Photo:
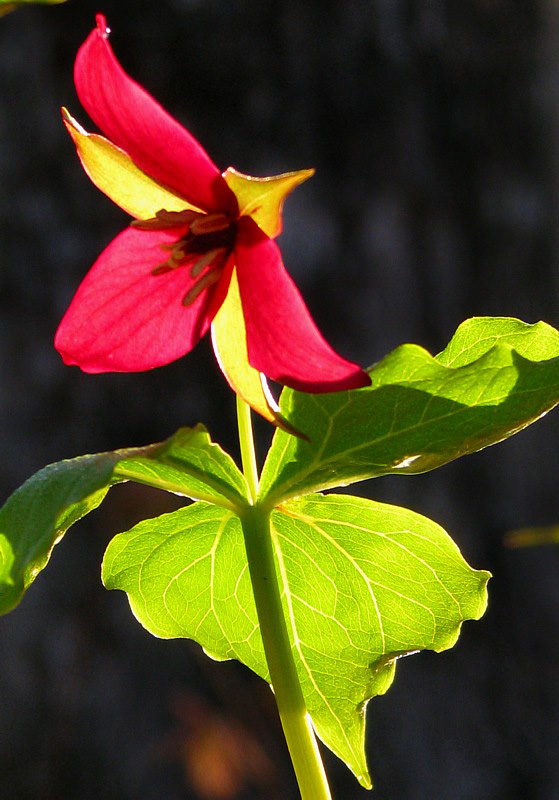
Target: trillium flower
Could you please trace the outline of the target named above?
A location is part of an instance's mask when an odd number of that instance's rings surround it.
[[[199,143],[120,67],[110,47],[104,16],[97,16],[97,25],[78,52],[75,67],[75,84],[80,101],[92,119],[108,138],[87,132],[63,109],[64,120],[85,170],[95,185],[135,219],[103,252],[80,285],[58,329],[54,343],[66,363],[91,373],[141,371],[165,365],[185,355],[210,328],[217,361],[233,390],[268,420],[281,425],[278,409],[267,388],[265,377],[305,392],[328,392],[360,387],[370,383],[366,373],[334,352],[321,336],[285,267],[274,239],[281,232],[281,209],[286,195],[314,172],[310,169],[267,178],[252,178],[229,168],[221,174]]]

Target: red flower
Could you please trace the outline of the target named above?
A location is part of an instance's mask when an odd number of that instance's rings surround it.
[[[313,173],[309,170],[262,179],[247,177],[229,168],[222,175],[196,140],[120,68],[110,47],[104,17],[97,16],[97,26],[79,50],[75,66],[75,85],[83,107],[109,139],[85,132],[64,109],[64,118],[84,167],[93,182],[136,220],[104,250],[81,284],[57,331],[55,343],[65,362],[90,373],[143,371],[166,364],[188,353],[210,326],[217,360],[232,388],[268,419],[277,420],[276,410],[259,373],[293,388],[309,392],[326,392],[367,386],[369,378],[360,368],[337,355],[322,338],[283,263],[274,238],[281,231],[281,208],[286,194]]]

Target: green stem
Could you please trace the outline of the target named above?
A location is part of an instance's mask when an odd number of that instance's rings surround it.
[[[237,416],[243,472],[248,485],[252,504],[256,499],[258,491],[258,471],[255,454],[252,427],[250,406],[246,403],[236,394]]]
[[[331,800],[329,788],[311,723],[305,704],[294,660],[283,610],[274,556],[274,547],[270,525],[270,513],[255,504],[242,511],[241,520],[258,619],[272,685],[282,726],[300,790],[302,800]],[[237,397],[238,420],[243,468],[254,501],[258,486],[258,482],[250,419],[250,409]]]

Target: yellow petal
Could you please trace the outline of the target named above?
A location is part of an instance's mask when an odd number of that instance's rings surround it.
[[[314,169],[301,170],[270,177],[259,178],[245,175],[230,167],[222,175],[237,199],[241,215],[250,216],[267,236],[274,238],[280,233],[282,228],[281,213],[285,197],[294,189],[314,174]]]
[[[258,413],[270,422],[292,434],[307,438],[287,422],[279,412],[279,408],[268,388],[265,376],[251,366],[248,360],[245,323],[235,268],[232,274],[228,292],[224,301],[212,322],[212,343],[218,363],[231,388]]]
[[[65,125],[76,146],[78,154],[84,169],[94,184],[126,212],[138,219],[153,218],[157,210],[179,211],[190,209],[198,210],[181,197],[163,187],[137,168],[127,154],[104,137],[86,132],[63,107],[62,112]]]

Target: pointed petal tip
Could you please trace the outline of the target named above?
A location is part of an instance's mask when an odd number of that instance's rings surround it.
[[[355,389],[365,388],[371,385],[371,379],[367,372],[358,367],[357,366],[356,371],[353,375],[348,378],[347,383],[346,389],[350,390]]]
[[[76,90],[83,107],[107,139],[127,153],[138,168],[162,186],[186,199],[192,205],[208,211],[236,210],[235,198],[215,165],[198,141],[145,90],[124,71],[115,56],[108,40],[109,31],[103,15],[97,15],[97,25],[79,49],[74,66],[74,78]]]
[[[270,411],[273,417],[270,421],[278,428],[289,434],[294,436],[302,440],[310,443],[311,439],[307,434],[290,423],[288,419],[280,412],[280,408],[273,395],[269,387],[266,377],[263,373],[259,373],[263,392]]]
[[[369,385],[371,379],[359,366],[338,355],[322,337],[293,281],[285,269],[276,243],[265,236],[252,218],[240,219],[238,236],[235,250],[238,279],[246,326],[248,357],[250,364],[269,378],[296,390],[311,393],[327,393],[359,388]]]
[[[237,201],[240,215],[252,218],[263,232],[271,238],[277,237],[282,229],[282,210],[284,202],[288,194],[314,174],[314,169],[309,169],[294,171],[267,177],[254,177],[240,172],[233,167],[229,167],[222,174],[223,179],[235,196]]]
[[[61,111],[63,122],[66,128],[72,137],[73,139],[73,132],[77,132],[83,136],[89,136],[89,134],[77,121],[70,113],[66,107],[62,106]]]
[[[183,212],[187,209],[199,210],[192,206],[182,197],[166,189],[136,167],[126,152],[98,134],[90,134],[72,117],[66,108],[62,108],[63,122],[76,147],[79,159],[90,180],[114,202],[134,218],[142,220],[153,218],[162,207],[172,213]],[[175,225],[180,228],[180,221]]]
[[[249,175],[238,170],[234,167],[230,166],[222,172],[222,177],[233,176],[246,181],[257,183],[266,183],[275,182],[286,179],[298,179],[298,183],[301,183],[314,175],[316,171],[315,168],[310,168],[291,171],[270,176],[260,177]]]
[[[311,438],[302,431],[293,426],[282,414],[278,413],[275,416],[273,424],[278,428],[291,435],[308,443],[311,443]]]
[[[100,13],[95,16],[96,22],[97,30],[100,35],[104,38],[108,38],[109,34],[111,33],[111,29],[107,25],[105,16]]]
[[[353,390],[365,388],[371,384],[371,380],[368,374],[355,365],[350,362],[345,362],[345,364],[348,368],[345,374],[332,378],[329,377],[326,370],[322,370],[322,376],[314,380],[297,379],[290,375],[285,375],[274,379],[283,384],[297,391],[313,394],[322,394]],[[344,367],[344,360],[338,357],[337,368]]]
[[[313,177],[316,172],[316,168],[312,167],[303,169],[294,171],[290,173],[287,173],[288,177],[290,175],[297,180],[296,186]]]

